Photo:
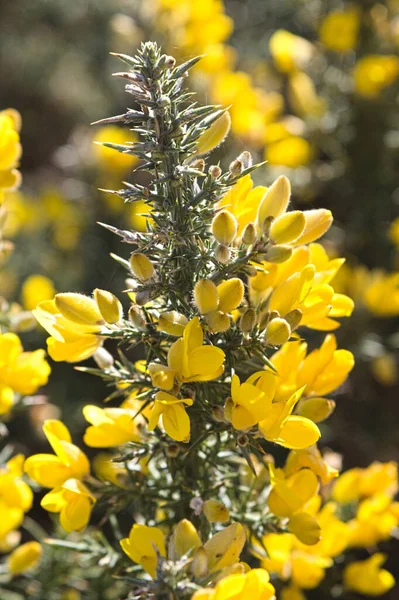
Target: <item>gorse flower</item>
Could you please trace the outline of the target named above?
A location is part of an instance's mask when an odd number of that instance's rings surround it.
[[[196,317],[188,323],[184,329],[183,336],[172,344],[168,352],[168,366],[164,366],[156,363],[149,364],[149,371],[152,379],[153,385],[167,391],[171,391],[176,382],[179,386],[184,383],[196,381],[209,381],[218,378],[223,372],[224,352],[219,348],[207,345],[203,345],[204,338],[202,329],[198,318]]]
[[[56,455],[40,454],[29,457],[25,462],[25,471],[29,477],[44,487],[53,488],[50,492],[45,495],[41,502],[42,507],[51,512],[60,513],[60,522],[65,531],[81,530],[86,528],[95,499],[87,487],[82,481],[89,475],[90,465],[86,456],[78,447],[73,444],[68,430],[60,421],[50,420],[45,422],[43,430]]]
[[[0,201],[0,205],[3,201],[5,192],[19,187],[21,180],[21,175],[17,169],[22,152],[19,135],[21,120],[19,113],[12,109],[0,111]]]
[[[50,373],[50,367],[45,359],[43,350],[36,350],[32,352],[24,352],[21,342],[18,336],[13,333],[5,333],[0,336],[0,415],[7,414],[11,409],[14,404],[16,398],[16,394],[26,395],[35,393],[42,385],[46,384]]]
[[[354,300],[337,290],[334,279],[345,260],[327,252],[322,239],[332,226],[332,213],[327,209],[290,210],[291,184],[283,174],[268,186],[254,186],[250,175],[257,167],[248,151],[241,152],[226,169],[212,162],[212,151],[223,142],[231,126],[272,154],[290,149],[284,163],[294,167],[309,160],[314,147],[305,139],[307,119],[316,119],[328,109],[309,75],[303,71],[322,48],[286,31],[277,31],[269,40],[277,77],[284,77],[298,121],[282,117],[281,94],[255,89],[246,74],[232,71],[231,56],[224,45],[232,24],[219,1],[181,2],[162,0],[156,8],[163,22],[181,32],[183,52],[207,49],[226,66],[221,75],[208,58],[202,71],[213,83],[213,98],[238,103],[227,111],[221,106],[199,106],[183,88],[188,70],[202,68],[196,57],[181,65],[152,43],[143,44],[135,56],[117,55],[127,67],[120,73],[134,108],[99,122],[103,127],[127,125],[133,134],[102,142],[105,149],[131,159],[146,176],[133,174],[122,188],[110,193],[131,204],[140,203],[150,219],[134,231],[102,224],[124,242],[124,256],[111,255],[126,271],[125,312],[119,299],[107,290],[95,289],[92,297],[76,293],[60,293],[38,304],[34,315],[51,336],[47,341],[50,356],[57,361],[79,362],[94,357],[95,366],[77,368],[100,377],[108,387],[107,406],[96,406],[96,398],[82,409],[88,424],[83,439],[90,448],[112,448],[94,456],[92,477],[89,461],[60,420],[45,420],[44,432],[55,454],[37,454],[25,460],[25,473],[38,484],[49,489],[40,504],[49,512],[60,513],[60,524],[66,532],[79,532],[87,527],[95,502],[98,527],[89,528],[81,542],[77,536],[49,543],[84,552],[96,561],[96,575],[110,574],[116,566],[122,594],[142,598],[180,597],[189,600],[274,600],[277,594],[268,574],[275,575],[282,600],[304,600],[303,590],[316,589],[325,579],[327,569],[337,568],[330,580],[338,581],[340,568],[345,588],[372,594],[390,588],[392,581],[382,570],[379,554],[374,556],[366,578],[363,565],[345,565],[347,548],[370,547],[391,537],[399,521],[396,464],[376,464],[338,476],[339,456],[318,450],[319,422],[328,419],[336,403],[330,396],[346,381],[354,365],[353,353],[338,347],[333,331],[353,312]],[[9,535],[20,523],[32,497],[20,476],[13,476],[12,500],[0,486],[0,499],[12,524],[0,534],[1,546],[10,549]],[[349,21],[340,51],[357,41],[356,23]],[[22,549],[14,570],[16,574],[36,562]],[[308,352],[307,327],[314,330]],[[126,161],[115,159],[114,172]],[[289,449],[283,458],[276,445]],[[133,526],[126,531],[126,514]]]
[[[108,292],[100,290],[95,290],[95,300],[81,294],[70,293],[56,294],[54,300],[48,300],[41,302],[33,312],[39,323],[50,333],[51,337],[47,339],[48,351],[51,357],[56,361],[79,362],[93,355],[102,344],[104,339],[97,335],[108,321],[118,320],[122,315],[120,303],[113,295]]]

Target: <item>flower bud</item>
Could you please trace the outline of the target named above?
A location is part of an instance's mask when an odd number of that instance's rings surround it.
[[[104,290],[96,288],[94,291],[94,298],[96,302],[102,317],[107,323],[112,324],[117,323],[123,316],[123,310],[122,305],[118,299],[111,292]]]
[[[169,458],[175,458],[179,455],[180,451],[180,446],[176,443],[172,443],[168,445],[166,449],[166,456]]]
[[[176,63],[176,59],[172,56],[171,55],[167,55],[165,58],[165,64],[166,68],[171,69],[173,69]]]
[[[283,245],[272,245],[267,251],[265,257],[268,262],[279,264],[287,261],[291,256],[293,251],[291,246]]]
[[[285,319],[279,318],[277,317],[269,322],[266,328],[265,335],[265,339],[267,343],[274,346],[281,345],[285,343],[289,340],[291,333],[290,327],[289,326]]]
[[[16,548],[9,556],[7,560],[7,565],[9,570],[12,575],[17,575],[25,572],[37,566],[40,560],[42,553],[42,547],[40,543],[33,540],[32,542],[28,542]]]
[[[129,319],[138,330],[145,330],[146,328],[146,320],[142,311],[138,306],[134,305],[132,305],[129,310],[128,313],[128,317]]]
[[[310,398],[302,401],[299,405],[297,412],[299,415],[307,418],[316,423],[318,423],[326,419],[331,415],[335,408],[335,401],[325,398]]]
[[[222,282],[217,286],[217,290],[219,297],[219,310],[226,313],[230,313],[240,305],[243,300],[244,296],[244,285],[242,281],[238,278],[232,278]]]
[[[292,333],[300,324],[303,314],[301,310],[302,309],[294,309],[285,315],[285,319],[289,325],[291,329]]]
[[[225,522],[229,520],[230,516],[229,512],[226,506],[220,501],[211,499],[205,501],[203,507],[203,511],[207,519],[211,523],[221,523]]]
[[[237,437],[237,443],[240,447],[244,448],[248,446],[249,440],[248,436],[244,433],[240,433]]]
[[[209,167],[209,171],[208,171],[211,177],[215,179],[219,178],[222,172],[221,168],[217,165],[212,165]]]
[[[241,330],[245,333],[251,332],[256,323],[257,319],[256,313],[254,309],[252,308],[248,308],[241,317],[239,326]]]
[[[253,162],[251,154],[249,151],[243,151],[237,158],[237,160],[241,161],[243,165],[243,168],[246,169],[252,166]]]
[[[284,213],[288,205],[291,192],[290,182],[286,176],[281,176],[268,188],[259,205],[257,218],[259,227],[262,228],[265,221],[268,217],[273,217],[275,218]]]
[[[175,311],[170,311],[162,313],[159,317],[158,329],[170,335],[174,336],[179,337],[183,335],[184,329],[188,322],[187,318],[182,314]]]
[[[238,225],[237,221],[234,215],[230,212],[224,209],[217,213],[214,218],[212,222],[211,229],[214,236],[217,241],[221,244],[227,245],[231,243],[234,239],[237,233]]]
[[[242,161],[238,159],[235,159],[234,161],[230,163],[229,168],[229,172],[230,172],[232,176],[236,176],[241,175],[242,172],[244,168],[243,165]]]
[[[154,269],[153,265],[146,255],[139,253],[133,253],[130,258],[130,264],[132,271],[134,275],[139,281],[143,283],[147,281],[152,277],[154,273]]]
[[[224,332],[228,330],[230,326],[230,320],[229,316],[225,313],[219,310],[215,310],[207,314],[205,318],[208,326],[213,333],[220,333]]]
[[[215,257],[217,261],[223,264],[229,263],[231,255],[231,252],[228,246],[221,244],[216,248],[215,255]]]
[[[99,347],[93,355],[93,359],[94,359],[98,367],[103,370],[106,370],[113,366],[114,360],[111,354],[103,347]]]
[[[333,217],[331,211],[326,209],[307,210],[303,213],[305,217],[305,227],[303,233],[296,241],[297,244],[308,244],[320,238],[330,227],[333,221]]]
[[[213,419],[218,422],[225,422],[224,414],[224,410],[222,407],[218,406],[213,406],[211,411]]]
[[[198,309],[201,314],[206,314],[217,309],[219,300],[217,288],[215,284],[209,279],[199,279],[195,285],[194,290],[194,300],[196,305]]]
[[[276,218],[271,225],[269,235],[275,244],[287,244],[296,240],[302,233],[304,231],[306,222],[304,214],[302,211],[291,211]]]
[[[204,172],[205,168],[205,163],[204,159],[200,158],[196,160],[195,160],[191,163],[190,164],[190,169],[193,169],[199,171]]]
[[[197,149],[196,153],[199,155],[206,154],[210,152],[223,142],[230,129],[231,123],[231,119],[229,113],[226,111],[215,121],[212,124],[207,130],[202,133],[197,142]]]
[[[242,236],[242,243],[246,245],[250,245],[254,243],[255,242],[257,237],[256,234],[256,230],[254,224],[250,222],[251,223],[248,223],[244,229]]]

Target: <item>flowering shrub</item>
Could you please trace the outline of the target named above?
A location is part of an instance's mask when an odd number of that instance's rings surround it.
[[[40,300],[33,313],[49,335],[46,347],[55,362],[78,363],[92,357],[97,368],[79,366],[78,370],[101,378],[109,388],[109,406],[84,405],[86,447],[107,450],[88,457],[60,419],[46,419],[42,430],[53,451],[5,460],[0,473],[0,503],[7,518],[0,527],[0,549],[9,555],[3,562],[0,584],[11,598],[77,599],[81,598],[187,600],[305,599],[308,590],[317,589],[321,597],[379,596],[394,587],[394,577],[382,566],[386,558],[376,547],[394,535],[399,519],[397,464],[377,462],[339,474],[337,457],[316,447],[326,420],[336,407],[331,395],[344,383],[355,363],[351,351],[339,348],[333,332],[354,310],[353,300],[335,287],[335,278],[345,260],[328,256],[320,240],[333,223],[329,209],[290,210],[291,182],[282,175],[269,186],[254,186],[250,175],[263,164],[253,164],[251,154],[244,150],[224,171],[211,154],[227,136],[231,120],[225,108],[197,104],[185,87],[187,73],[199,63],[197,57],[179,65],[153,43],[145,43],[134,57],[117,55],[127,66],[121,74],[135,108],[103,120],[104,130],[119,123],[133,130],[128,141],[101,141],[105,149],[131,158],[139,172],[146,171],[147,183],[129,183],[114,192],[127,202],[142,202],[145,226],[139,232],[104,224],[124,242],[123,256],[112,255],[127,275],[124,299],[97,287],[90,296],[71,291]],[[25,354],[14,329],[30,316],[20,309],[5,306],[5,331],[1,336],[0,374],[2,413],[7,415],[48,380],[49,368],[40,350]],[[33,492],[46,487],[40,506],[55,516],[53,538],[45,538],[40,526],[25,515],[32,506]],[[292,54],[278,55],[281,70],[291,68]],[[18,527],[22,524],[33,538],[19,545]],[[378,279],[366,296],[378,306]],[[316,346],[306,341],[311,329],[318,338]],[[351,20],[347,33],[348,45],[356,27]],[[284,34],[285,45],[302,43]],[[322,37],[328,44],[328,26]]]

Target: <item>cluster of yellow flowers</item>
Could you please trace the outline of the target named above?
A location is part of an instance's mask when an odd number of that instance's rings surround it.
[[[206,59],[197,67],[205,81],[212,100],[223,105],[231,105],[232,130],[255,148],[265,148],[265,158],[269,164],[294,168],[309,164],[318,153],[317,138],[314,134],[314,127],[321,127],[321,117],[328,111],[327,99],[316,91],[314,64],[319,56],[331,52],[342,56],[353,53],[358,45],[362,19],[368,20],[368,13],[355,5],[333,11],[321,18],[315,32],[319,40],[318,44],[285,30],[277,30],[269,39],[269,50],[273,64],[255,66],[252,78],[248,73],[237,69],[237,53],[227,42],[234,29],[234,22],[226,13],[222,0],[210,0],[199,2],[175,0],[159,0],[155,10],[157,26],[163,30],[170,46],[181,48],[183,56],[195,54],[206,54]],[[399,58],[393,54],[368,54],[358,58],[352,70],[353,88],[358,95],[371,100],[376,98],[399,76]],[[286,85],[288,89],[289,107],[295,114],[287,113],[281,88]],[[319,62],[318,78],[322,78],[326,70],[323,60]],[[265,73],[262,78],[262,87],[257,84],[259,70]],[[394,20],[389,36],[394,37]],[[386,27],[379,34],[388,37]],[[277,79],[273,69],[277,70],[282,80]],[[311,75],[306,71],[312,62]]]
[[[36,541],[30,541],[20,545],[21,534],[18,528],[22,525],[25,515],[31,508],[33,501],[33,491],[23,479],[23,469],[25,457],[19,453],[6,461],[5,456],[10,456],[9,447],[5,447],[0,460],[0,510],[1,514],[0,533],[0,552],[8,555],[1,567],[3,576],[7,581],[37,566],[42,554],[42,545]],[[4,298],[0,298],[1,323],[0,328],[0,420],[8,420],[15,405],[26,396],[33,394],[47,382],[51,368],[45,359],[45,350],[24,351],[20,338],[9,330],[11,326],[16,330],[25,328],[29,321],[29,315],[16,305],[10,307]],[[0,112],[0,202],[2,206],[0,230],[1,237],[7,234],[7,219],[9,215],[9,198],[20,185],[21,175],[17,169],[22,150],[19,138],[21,119],[17,111],[8,109]],[[1,263],[6,260],[12,249],[11,243],[1,239]],[[2,438],[7,432],[3,424]]]
[[[99,369],[86,369],[102,377],[114,390],[109,400],[124,399],[119,407],[102,408],[89,404],[82,411],[89,424],[83,437],[87,447],[113,449],[113,454],[98,453],[91,466],[87,455],[74,443],[67,427],[60,420],[46,420],[42,429],[55,454],[36,454],[26,459],[23,469],[32,481],[49,490],[40,502],[46,511],[58,514],[61,527],[68,533],[85,531],[93,510],[102,511],[99,529],[108,521],[111,533],[103,531],[84,551],[98,552],[99,566],[110,571],[118,562],[120,578],[137,598],[161,598],[171,594],[185,600],[283,600],[304,600],[304,591],[322,586],[327,570],[334,568],[342,590],[377,596],[394,587],[393,575],[381,568],[385,555],[374,553],[376,544],[390,538],[399,524],[397,465],[391,462],[348,471],[339,477],[331,461],[315,446],[321,435],[319,425],[334,411],[335,401],[328,397],[344,384],[355,362],[351,351],[338,349],[335,335],[330,333],[310,352],[303,338],[308,329],[329,333],[340,326],[338,319],[351,316],[354,306],[352,299],[334,289],[334,278],[345,260],[329,257],[319,240],[333,224],[330,210],[289,210],[291,191],[289,180],[282,175],[271,185],[254,187],[250,173],[254,168],[250,152],[244,152],[231,163],[227,172],[203,159],[224,140],[231,120],[226,112],[186,104],[182,76],[196,61],[178,67],[172,57],[161,54],[155,44],[143,44],[136,57],[120,56],[130,70],[121,74],[141,111],[130,111],[119,120],[135,123],[141,138],[122,143],[106,142],[105,147],[145,161],[154,178],[147,186],[131,183],[117,194],[135,202],[139,196],[152,218],[142,233],[108,227],[135,247],[128,259],[114,256],[127,272],[127,311],[112,292],[96,288],[92,297],[76,293],[60,293],[39,303],[33,314],[49,334],[47,349],[52,360],[76,363],[93,357]],[[42,354],[31,354],[26,364],[17,336],[6,332],[0,339],[7,351],[4,372],[0,364],[0,382],[16,391],[21,379],[24,393],[42,384],[49,373]],[[23,457],[15,457],[0,476],[0,500],[15,518],[7,535],[19,526],[32,501],[32,492],[21,479]],[[197,38],[216,32],[220,43],[228,36],[229,24],[221,2],[188,3],[180,18],[202,13],[205,22],[183,31],[192,45]],[[9,556],[9,570],[16,575],[37,564],[41,553],[40,543],[32,542]],[[370,551],[369,559],[353,562],[344,551],[361,547]],[[290,450],[283,466],[277,466],[271,453],[277,444]],[[128,536],[123,538],[120,511],[135,521]],[[144,348],[145,359],[132,362],[127,351],[133,346]],[[137,565],[138,578],[132,576],[132,566],[115,548],[119,544],[124,554]],[[280,66],[289,64],[296,51],[279,56]],[[113,339],[129,349],[113,356]],[[2,477],[9,477],[18,494],[5,482],[3,493]],[[168,1],[163,8],[174,9],[177,3]],[[208,9],[216,21],[207,20]]]

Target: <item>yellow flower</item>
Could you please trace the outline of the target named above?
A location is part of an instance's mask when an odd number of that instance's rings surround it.
[[[399,271],[388,275],[382,271],[377,270],[370,273],[365,285],[364,296],[364,301],[368,309],[374,314],[379,317],[393,317],[399,315]]]
[[[191,600],[246,600],[250,598],[253,600],[274,600],[275,596],[275,590],[270,581],[269,575],[266,570],[258,568],[250,570],[244,574],[233,574],[221,579],[213,590],[205,589],[198,591],[192,596]]]
[[[288,476],[304,468],[310,468],[320,479],[322,484],[325,485],[338,476],[338,471],[329,465],[323,458],[318,448],[315,445],[303,450],[292,450],[288,455],[284,469],[285,472]]]
[[[298,471],[292,475],[286,477],[281,469],[276,470],[269,464],[272,488],[268,498],[268,505],[271,511],[278,517],[290,517],[299,512],[306,511],[306,505],[316,496],[319,486],[317,477],[311,470],[306,468]]]
[[[88,297],[78,294],[57,294],[54,300],[42,301],[33,312],[36,319],[52,337],[47,338],[48,353],[54,361],[78,362],[87,359],[103,344],[103,338],[94,334],[101,330],[104,322],[95,301]]]
[[[287,401],[273,402],[270,410],[266,418],[259,422],[259,431],[266,439],[291,449],[304,449],[316,443],[320,436],[320,432],[315,423],[304,417],[291,414],[295,406],[300,398],[304,388],[301,388],[290,397]]]
[[[136,157],[130,154],[121,153],[111,148],[104,146],[103,143],[108,143],[126,145],[136,141],[136,137],[130,132],[129,134],[125,128],[112,125],[107,125],[99,128],[93,139],[94,143],[94,154],[99,166],[109,172],[122,173],[134,167],[138,161]]]
[[[193,552],[202,546],[202,542],[196,529],[192,523],[186,519],[182,519],[174,528],[169,543],[168,550],[169,558],[172,560],[177,560],[188,555],[192,556]]]
[[[398,464],[392,461],[386,463],[374,462],[365,469],[357,468],[351,469],[342,474],[335,483],[332,494],[334,499],[341,503],[351,502],[358,499],[372,496],[377,493],[386,493],[391,495],[395,494],[398,488]]]
[[[299,324],[318,330],[330,330],[339,327],[339,323],[330,317],[350,316],[354,307],[353,301],[345,295],[335,293],[330,283],[333,278],[343,263],[343,259],[337,259],[329,260],[324,249],[320,244],[313,243],[308,246],[301,246],[294,248],[291,257],[281,264],[262,263],[257,276],[249,278],[250,292],[250,298],[253,305],[257,305],[269,299],[269,309],[278,311],[282,318],[293,310],[300,309],[302,316]]]
[[[0,204],[2,203],[5,191],[16,189],[20,184],[21,180],[21,176],[17,168],[22,151],[20,143],[19,132],[21,121],[19,113],[12,109],[0,111]]]
[[[92,425],[85,430],[84,441],[88,446],[102,448],[117,446],[133,441],[138,441],[140,438],[134,418],[138,411],[121,408],[108,408],[102,409],[93,405],[86,405],[83,409],[84,418]]]
[[[194,317],[186,326],[184,329],[183,337],[174,342],[170,348],[168,354],[168,367],[153,363],[149,365],[149,371],[152,378],[153,385],[167,391],[173,389],[175,378],[180,384],[193,381],[209,381],[218,378],[223,372],[223,364],[225,356],[222,350],[213,346],[203,346],[203,334],[198,317]]]
[[[204,544],[204,549],[206,553],[208,562],[208,569],[210,573],[218,571],[226,567],[233,565],[238,562],[242,550],[246,541],[246,537],[244,529],[242,525],[238,523],[233,523],[216,534]]]
[[[354,358],[351,352],[343,349],[338,350],[335,335],[329,334],[325,338],[320,348],[314,350],[306,356],[307,345],[305,342],[295,341],[286,344],[272,356],[271,360],[277,371],[277,387],[276,398],[285,399],[300,387],[306,386],[304,394],[307,398],[323,396],[330,393],[343,384],[354,365]]]
[[[17,335],[10,333],[0,334],[0,414],[7,414],[12,407],[14,400],[14,392],[25,395],[34,393],[41,386],[47,383],[50,372],[50,368],[44,357],[44,350],[38,350],[31,352],[24,352],[20,340]]]
[[[12,575],[18,575],[36,567],[39,563],[42,555],[42,548],[41,544],[35,541],[31,541],[24,544],[15,549],[7,558],[7,567]]]
[[[220,501],[213,499],[209,499],[204,502],[203,508],[203,512],[210,523],[216,523],[220,522],[222,523],[228,521],[230,517],[229,511],[225,505]]]
[[[165,540],[164,533],[158,528],[135,524],[131,530],[128,538],[122,539],[120,543],[123,550],[133,562],[140,564],[153,578],[155,578],[158,559],[157,554],[166,557]]]
[[[285,30],[277,30],[272,35],[269,42],[269,49],[278,69],[283,72],[289,73],[296,70],[304,67],[310,60],[314,52],[314,47],[310,42],[303,38],[295,35]]]
[[[309,76],[303,72],[294,72],[289,79],[289,99],[295,113],[296,114],[301,117],[305,117],[308,115],[315,117],[321,117],[326,109],[326,103],[325,99],[318,96],[313,82]]]
[[[122,464],[115,461],[116,456],[106,453],[98,453],[92,461],[92,468],[97,477],[105,481],[109,481],[118,487],[124,488],[129,480],[127,469]]]
[[[385,386],[392,386],[396,384],[399,380],[398,373],[397,362],[394,354],[386,352],[377,357],[372,360],[370,367],[371,372],[378,382]]]
[[[311,161],[313,157],[313,149],[309,142],[305,139],[303,137],[291,135],[267,145],[265,150],[264,157],[268,164],[274,166],[285,166],[292,169],[308,165]]]
[[[53,420],[46,420],[43,426],[43,430],[55,454],[36,454],[26,459],[24,468],[29,477],[44,487],[57,487],[61,485],[71,478],[81,480],[85,478],[90,473],[90,464],[85,454],[76,446],[72,443],[69,431],[61,421]]]
[[[60,524],[66,532],[79,531],[84,530],[88,523],[93,505],[97,501],[83,482],[75,478],[70,478],[64,482],[61,486],[56,487],[45,495],[41,502],[41,506],[49,512],[60,513]]]
[[[325,16],[321,24],[319,33],[320,41],[328,48],[336,52],[347,52],[354,49],[357,44],[360,25],[359,12],[356,8],[349,8],[348,10],[334,11]]]
[[[267,417],[272,408],[272,403],[276,386],[275,377],[271,372],[260,371],[254,374],[247,379],[245,383],[241,384],[237,375],[232,375],[231,394],[233,406],[231,415],[233,428],[240,430],[247,430]]]
[[[397,503],[392,503],[392,499],[390,495],[382,493],[378,493],[373,496],[362,501],[359,505],[355,518],[348,522],[350,534],[349,545],[353,547],[371,547],[381,542],[390,538],[398,524]]]
[[[190,438],[190,420],[184,407],[193,405],[193,400],[189,398],[180,399],[163,391],[159,391],[155,397],[155,403],[150,416],[148,427],[149,431],[154,430],[158,423],[160,417],[162,417],[162,423],[166,432],[171,438],[181,442],[188,442]]]
[[[384,594],[390,590],[395,584],[395,580],[391,573],[384,569],[381,569],[381,565],[385,562],[386,556],[380,553],[376,553],[367,560],[350,563],[344,570],[344,583],[347,588],[354,591],[367,596],[379,596]]]
[[[30,275],[24,282],[22,286],[22,301],[23,305],[26,310],[33,310],[41,302],[45,300],[49,300],[54,296],[55,292],[53,283],[49,278],[42,275]]]
[[[31,508],[33,500],[33,495],[32,491],[26,482],[22,480],[24,457],[22,454],[18,454],[9,460],[4,467],[0,468],[0,512],[2,516],[0,520],[0,547],[2,552],[7,552],[10,548],[10,536],[12,537],[13,531],[22,523],[25,513]]]
[[[371,99],[377,98],[385,88],[392,84],[396,79],[399,73],[399,58],[394,55],[366,55],[358,60],[354,68],[353,74],[356,92],[363,97]]]

